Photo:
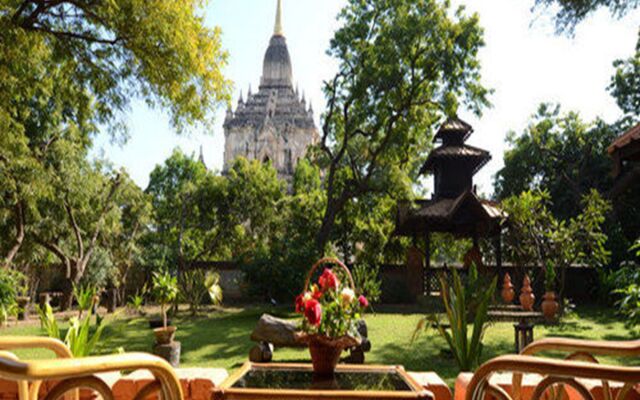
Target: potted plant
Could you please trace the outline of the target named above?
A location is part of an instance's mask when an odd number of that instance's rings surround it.
[[[547,261],[545,269],[545,293],[543,297],[543,301],[541,307],[546,320],[551,321],[555,320],[559,309],[559,305],[555,291],[556,277],[557,275],[554,267],[552,261]]]
[[[304,292],[297,297],[295,302],[296,312],[302,314],[301,331],[297,336],[299,341],[308,345],[313,365],[314,372],[318,375],[332,375],[343,350],[356,346],[360,343],[360,336],[357,329],[357,322],[361,319],[361,314],[369,305],[368,300],[362,295],[356,296],[354,281],[347,267],[337,259],[326,258],[317,262],[311,269],[306,280]],[[328,268],[324,269],[316,284],[310,285],[313,274],[318,268],[328,264],[332,264],[338,267],[338,271]]]
[[[163,345],[170,344],[173,340],[175,334],[176,328],[175,326],[168,326],[167,319],[167,306],[174,301],[178,293],[177,279],[167,272],[157,272],[153,274],[153,287],[155,299],[160,304],[163,324],[161,328],[154,329],[157,345]]]

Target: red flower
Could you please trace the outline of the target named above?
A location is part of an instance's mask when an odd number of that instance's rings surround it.
[[[361,307],[365,308],[369,306],[369,302],[368,302],[367,298],[362,295],[360,295],[358,299],[358,301]]]
[[[309,299],[305,304],[304,314],[310,324],[315,326],[319,326],[321,322],[322,316],[322,308],[319,302],[315,299]]]
[[[339,285],[339,281],[336,275],[329,269],[325,269],[323,273],[318,280],[319,284],[323,291],[330,289],[337,289],[338,285]]]
[[[301,295],[298,295],[295,300],[295,309],[296,313],[303,313],[305,309],[305,306],[304,297],[301,293]]]

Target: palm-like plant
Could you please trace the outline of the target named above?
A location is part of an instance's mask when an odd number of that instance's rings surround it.
[[[78,304],[78,319],[82,319],[83,313],[86,312],[90,312],[94,305],[96,300],[95,301],[98,291],[94,286],[88,285],[85,286],[81,285],[73,285],[73,294]]]
[[[457,272],[453,270],[453,283],[451,287],[444,277],[440,277],[441,292],[447,324],[443,323],[438,315],[431,315],[421,320],[415,332],[414,337],[428,325],[435,326],[438,332],[446,341],[453,355],[458,366],[461,371],[472,371],[479,363],[483,347],[482,341],[488,317],[488,307],[494,296],[497,284],[497,277],[494,277],[491,283],[488,287],[482,285],[482,280],[478,278],[477,268],[473,264],[470,268],[468,280],[465,286]],[[469,324],[472,320],[472,329],[469,333]]]
[[[37,308],[42,328],[46,331],[49,337],[62,340],[69,348],[74,357],[86,357],[94,353],[95,348],[100,340],[103,332],[107,325],[104,319],[96,315],[96,320],[95,331],[91,325],[92,314],[91,307],[84,318],[74,317],[69,320],[69,327],[63,337],[57,321],[50,305],[47,302],[42,308],[38,307]]]
[[[211,272],[206,274],[204,282],[204,285],[208,293],[213,305],[220,305],[223,300],[223,293],[222,288],[220,284],[220,277],[219,273],[215,272]]]

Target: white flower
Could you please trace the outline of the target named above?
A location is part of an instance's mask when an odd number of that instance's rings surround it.
[[[354,299],[355,298],[355,294],[353,290],[349,288],[344,288],[341,293],[341,297],[344,303],[351,303]]]
[[[304,302],[306,302],[312,299],[312,295],[311,292],[305,292],[303,298]]]

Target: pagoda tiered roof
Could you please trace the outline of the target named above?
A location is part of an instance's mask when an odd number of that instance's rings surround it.
[[[464,144],[461,145],[456,145],[442,146],[435,149],[430,153],[420,172],[422,174],[433,171],[437,165],[438,161],[448,159],[459,161],[459,162],[468,164],[474,175],[476,173],[492,158],[489,152],[485,150]]]
[[[441,141],[440,146],[432,150],[420,171],[421,174],[433,172],[435,179],[434,193],[432,199],[399,204],[396,225],[396,234],[410,236],[434,232],[448,232],[460,237],[494,236],[500,232],[501,222],[507,217],[496,202],[478,198],[472,178],[491,158],[489,151],[464,144],[474,130],[469,124],[454,116],[445,121],[435,135],[434,141]]]

